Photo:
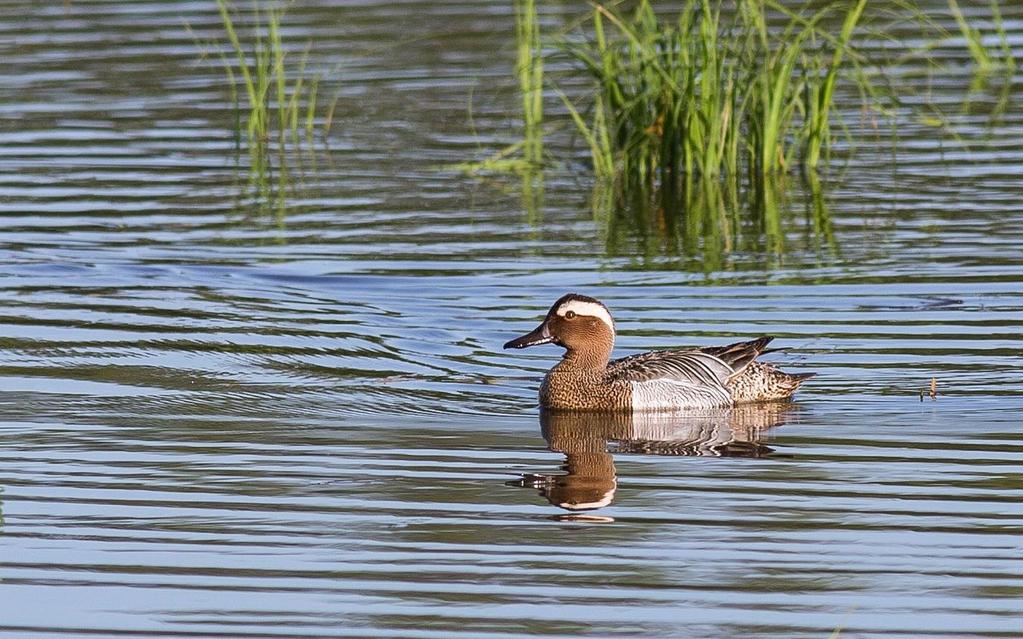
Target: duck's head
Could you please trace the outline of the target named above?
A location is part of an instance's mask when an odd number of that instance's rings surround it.
[[[614,346],[615,334],[614,322],[608,308],[597,299],[579,294],[571,293],[562,297],[551,307],[542,323],[534,330],[505,344],[504,348],[524,348],[541,344],[554,343],[567,349],[570,354],[589,355],[606,363]]]

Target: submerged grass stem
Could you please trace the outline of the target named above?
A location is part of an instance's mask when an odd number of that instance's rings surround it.
[[[216,47],[223,66],[233,107],[233,121],[236,149],[240,154],[243,148],[248,152],[249,184],[259,200],[268,201],[273,198],[282,198],[289,184],[288,161],[295,151],[301,151],[303,143],[300,133],[304,130],[306,144],[312,145],[318,110],[318,98],[321,75],[308,76],[307,70],[312,46],[307,46],[296,64],[289,64],[282,28],[287,5],[277,4],[265,6],[259,1],[253,3],[250,18],[252,26],[250,38],[242,38],[237,27],[237,12],[227,0],[215,0],[227,40],[226,45]],[[337,100],[336,95],[323,118],[324,131],[330,129]]]

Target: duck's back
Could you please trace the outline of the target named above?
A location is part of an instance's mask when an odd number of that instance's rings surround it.
[[[631,390],[631,406],[634,411],[663,410],[674,410],[688,408],[711,408],[731,405],[732,401],[726,384],[735,371],[719,357],[697,350],[670,350],[649,352],[612,361],[608,364],[607,373],[609,380],[628,383]]]

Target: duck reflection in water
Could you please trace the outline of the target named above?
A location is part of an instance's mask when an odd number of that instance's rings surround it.
[[[564,474],[528,474],[509,484],[535,488],[553,505],[572,511],[595,510],[611,504],[618,486],[613,453],[676,456],[765,457],[774,451],[760,441],[767,430],[780,425],[795,411],[796,405],[788,403],[767,403],[716,409],[702,409],[668,413],[589,413],[541,410],[540,416],[541,432],[551,451],[565,453]]]

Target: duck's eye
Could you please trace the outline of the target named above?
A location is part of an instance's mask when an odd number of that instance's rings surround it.
[[[564,317],[569,320],[573,319],[576,317],[576,313],[572,310],[568,310],[565,314]]]

